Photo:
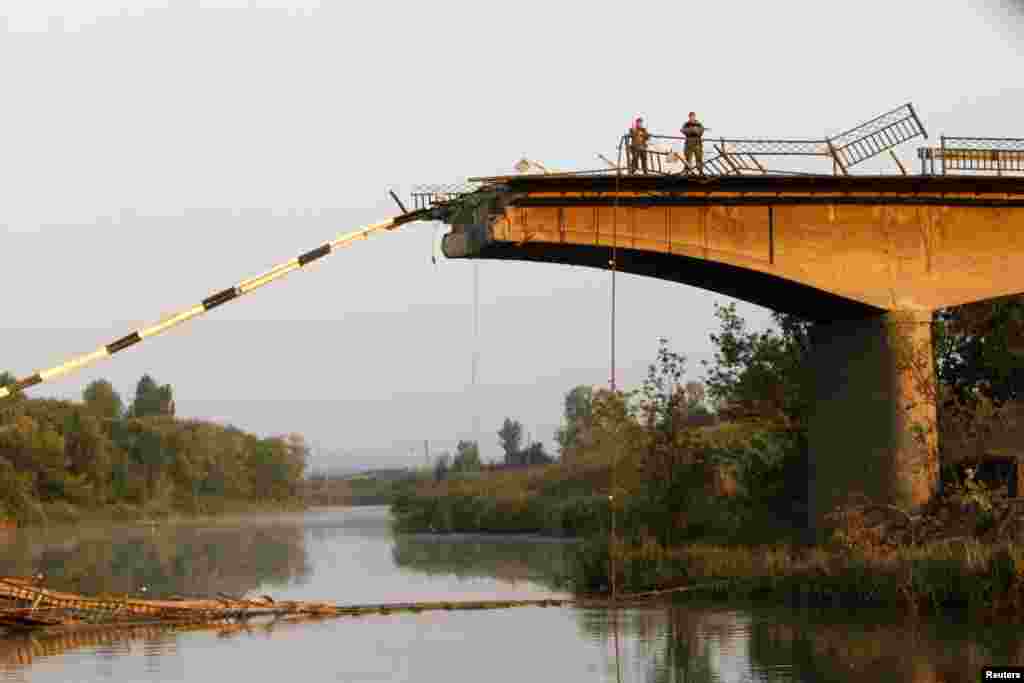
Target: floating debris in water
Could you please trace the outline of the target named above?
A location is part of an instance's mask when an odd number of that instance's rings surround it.
[[[413,602],[355,605],[339,605],[321,602],[276,600],[265,594],[255,601],[220,593],[214,598],[183,599],[180,595],[166,600],[118,598],[106,596],[92,597],[50,590],[39,585],[35,578],[3,577],[0,581],[0,601],[5,600],[11,604],[0,607],[0,626],[13,630],[68,629],[97,625],[235,623],[256,617],[291,618],[320,618],[408,612],[415,613],[432,610],[478,610],[533,606],[547,607],[579,604],[582,600],[565,598],[544,598],[538,599]]]

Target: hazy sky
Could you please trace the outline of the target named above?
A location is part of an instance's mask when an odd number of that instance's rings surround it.
[[[26,0],[0,3],[0,250],[4,265],[4,325],[0,332],[0,366],[21,376],[94,348],[344,232],[395,213],[386,191],[507,171],[524,154],[555,168],[595,168],[595,152],[609,154],[631,118],[641,113],[653,131],[674,132],[692,108],[718,136],[822,137],[912,100],[929,134],[1024,137],[1020,2],[1007,1],[702,3],[515,2],[509,3],[147,2]],[[473,411],[479,408],[486,456],[498,456],[494,432],[507,414],[550,444],[564,392],[577,383],[602,384],[608,381],[609,276],[605,272],[537,264],[482,262],[480,393],[467,396],[472,348],[472,263],[430,259],[436,225],[420,224],[361,243],[183,327],[30,394],[77,398],[91,379],[108,377],[128,399],[143,371],[175,386],[179,414],[225,421],[265,435],[298,430],[327,449],[344,449],[385,465],[425,438],[446,447],[471,430]],[[661,281],[619,276],[619,383],[637,384],[663,335],[690,358],[694,377],[709,352],[715,294]],[[916,140],[900,149],[904,163],[916,169]],[[768,312],[745,304],[740,309],[761,326]]]

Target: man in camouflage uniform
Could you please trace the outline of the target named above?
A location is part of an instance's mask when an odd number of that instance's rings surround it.
[[[647,130],[643,125],[643,119],[639,117],[635,121],[633,126],[630,130],[630,139],[629,143],[630,149],[630,173],[635,173],[639,162],[645,174],[648,172],[647,157],[647,142],[650,136]]]
[[[695,167],[702,176],[703,174],[703,159],[702,136],[704,132],[704,126],[697,120],[695,112],[690,111],[688,120],[681,129],[681,133],[686,137],[684,152],[686,163],[691,172]],[[693,163],[694,159],[696,160],[696,168]]]

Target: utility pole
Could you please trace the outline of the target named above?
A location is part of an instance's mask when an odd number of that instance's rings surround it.
[[[430,465],[429,444],[429,440],[424,440],[424,449],[425,463],[429,471]]]

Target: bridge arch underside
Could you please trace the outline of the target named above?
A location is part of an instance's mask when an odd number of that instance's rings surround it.
[[[618,272],[651,277],[692,286],[800,317],[817,323],[873,317],[884,314],[885,310],[806,285],[769,274],[721,262],[689,256],[621,247],[615,250]],[[472,258],[492,260],[508,260],[578,266],[609,270],[612,251],[609,247],[596,245],[492,242],[479,250]]]
[[[788,198],[758,199],[758,204],[691,197],[680,199],[621,194],[617,206],[569,193],[519,195],[501,207],[484,206],[469,220],[455,220],[442,248],[447,256],[554,263],[607,269],[614,241],[619,271],[684,283],[814,320],[811,361],[815,393],[809,420],[808,520],[812,528],[827,528],[827,514],[859,492],[875,501],[912,509],[928,502],[939,489],[937,415],[934,403],[934,369],[908,357],[908,350],[918,358],[931,356],[931,316],[935,309],[1024,292],[1024,191],[1012,197],[886,197]]]

